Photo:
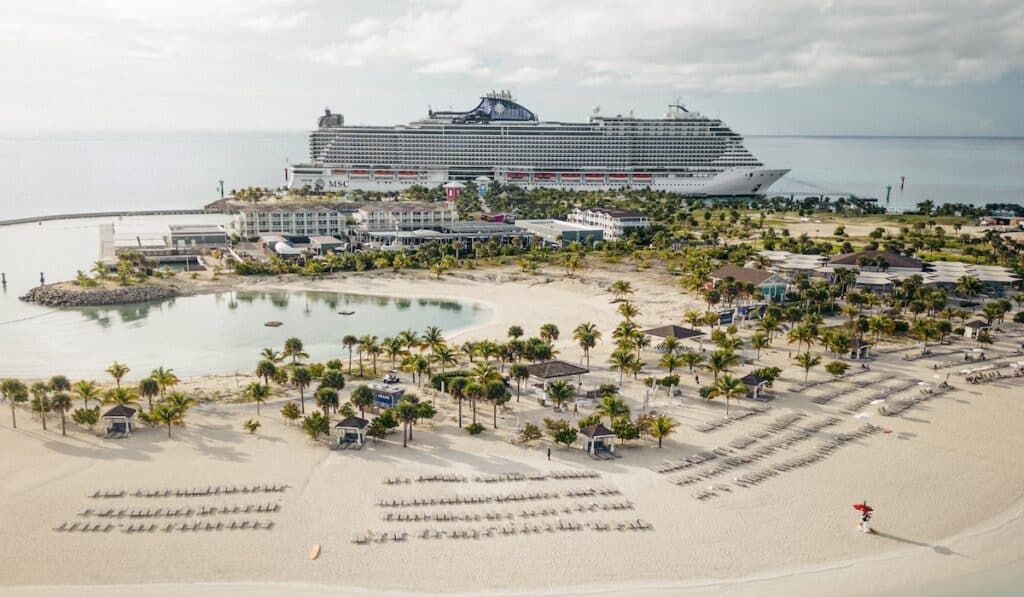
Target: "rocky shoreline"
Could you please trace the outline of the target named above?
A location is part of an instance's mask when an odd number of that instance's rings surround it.
[[[114,305],[162,301],[179,295],[177,289],[168,285],[150,284],[113,288],[81,289],[64,284],[51,284],[34,288],[20,298],[20,300],[37,303],[42,305],[62,307]]]

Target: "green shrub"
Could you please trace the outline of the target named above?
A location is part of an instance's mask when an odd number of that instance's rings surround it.
[[[466,426],[467,432],[471,435],[478,435],[484,431],[484,426],[479,423],[473,423]]]

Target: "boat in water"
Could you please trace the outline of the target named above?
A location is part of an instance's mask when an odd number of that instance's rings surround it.
[[[642,118],[632,115],[602,115],[597,107],[586,122],[543,121],[506,91],[484,94],[476,107],[466,111],[429,111],[426,118],[405,124],[383,126],[346,125],[343,115],[327,110],[309,136],[310,162],[292,165],[286,170],[287,186],[315,192],[344,192],[348,190],[397,191],[416,185],[434,187],[452,181],[486,180],[533,189],[540,188],[583,190],[648,189],[700,196],[762,196],[788,169],[768,169],[745,148],[742,137],[720,120],[691,111],[677,100],[661,118]]]

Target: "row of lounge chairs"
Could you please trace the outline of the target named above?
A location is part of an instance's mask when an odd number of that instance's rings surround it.
[[[220,522],[200,521],[195,522],[169,523],[161,526],[154,523],[133,523],[126,526],[121,526],[119,530],[124,534],[149,533],[159,530],[163,532],[169,532],[229,530],[268,530],[274,527],[274,521],[243,520],[241,521]],[[115,525],[108,523],[95,523],[65,522],[52,530],[59,532],[108,532],[114,529]]]
[[[551,499],[561,497],[557,492],[534,492],[522,494],[504,494],[492,496],[487,495],[473,496],[457,496],[433,498],[387,499],[382,499],[376,504],[380,507],[415,507],[441,505],[475,505],[479,504]]]
[[[51,529],[56,532],[108,532],[114,528],[114,524],[104,523],[63,522],[58,526]]]
[[[724,417],[702,423],[694,428],[697,432],[705,433],[713,431],[749,417],[758,415],[768,411],[770,407],[762,405],[755,405],[749,408],[740,410],[737,414],[730,417]]]
[[[878,412],[883,416],[896,416],[915,406],[919,403],[929,400],[942,394],[949,391],[949,386],[943,387],[922,389],[922,391],[910,397],[903,399],[891,401],[887,404],[879,407]]]
[[[919,384],[919,380],[905,380],[894,385],[884,387],[858,399],[850,403],[841,409],[844,413],[851,414],[860,412],[872,402],[899,393]]]
[[[357,534],[352,537],[352,543],[359,545],[365,545],[371,543],[404,542],[408,539],[408,533],[403,531],[387,532],[378,532],[368,531],[362,534]]]
[[[653,525],[648,522],[639,519],[617,522],[594,521],[581,523],[580,522],[559,520],[553,523],[527,523],[511,524],[500,527],[489,527],[482,529],[471,528],[467,529],[424,529],[416,535],[421,539],[474,539],[487,538],[501,535],[508,536],[563,532],[578,532],[587,529],[595,531],[645,531],[653,529]]]
[[[652,466],[653,471],[663,474],[680,471],[709,461],[719,457],[728,455],[730,452],[722,448],[715,448],[714,450],[704,451],[700,452],[689,457],[677,460],[668,460],[664,463]]]
[[[88,497],[95,498],[117,498],[129,496],[140,498],[179,497],[189,497],[219,495],[228,495],[242,493],[258,493],[262,492],[275,493],[286,491],[288,485],[268,483],[266,484],[236,485],[229,485],[183,488],[141,489],[133,491],[123,490],[98,490]]]
[[[353,441],[343,441],[339,442],[330,444],[330,449],[335,450],[361,450],[364,446],[364,444],[359,442]]]
[[[600,496],[621,495],[621,491],[615,488],[604,487],[602,488],[593,488],[573,489],[565,492],[565,496],[570,498],[587,497]]]
[[[765,425],[765,430],[770,433],[778,433],[785,430],[798,421],[806,416],[804,413],[790,413],[781,416],[771,423]]]
[[[1006,379],[1007,380],[1024,377],[1024,371],[1014,368],[1009,374],[1004,375],[1002,371],[988,371],[967,375],[964,379],[971,384],[983,384]]]
[[[249,513],[253,512],[264,513],[277,512],[280,508],[280,504],[274,503],[254,504],[223,506],[203,506],[196,508],[185,506],[174,508],[110,508],[98,510],[87,508],[79,512],[79,516],[94,516],[108,518],[140,518],[163,517],[186,517],[195,515],[202,516]]]

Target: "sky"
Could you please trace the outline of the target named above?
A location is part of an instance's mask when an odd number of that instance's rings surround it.
[[[598,105],[602,113],[657,117],[678,97],[694,111],[721,118],[743,134],[798,134],[1024,136],[1024,3],[1019,0],[877,0],[668,1],[548,0],[384,0],[357,2],[318,0],[6,0],[0,3],[0,130],[39,131],[86,130],[307,130],[326,106],[344,114],[348,123],[397,124],[425,116],[427,109],[470,109],[485,90],[507,89],[544,120],[581,121]]]

